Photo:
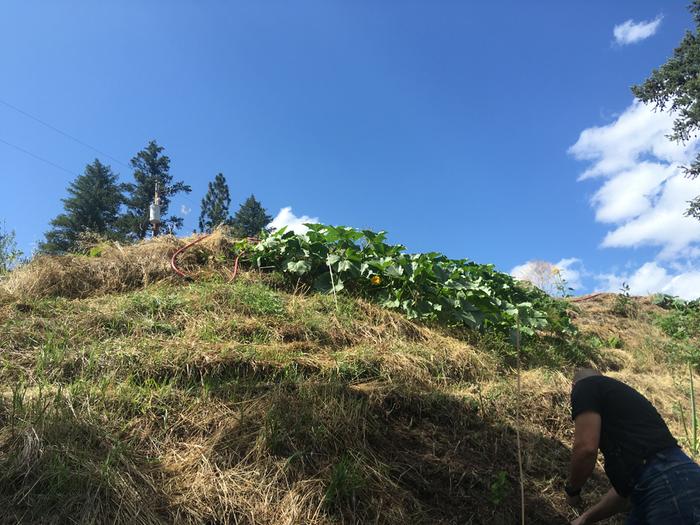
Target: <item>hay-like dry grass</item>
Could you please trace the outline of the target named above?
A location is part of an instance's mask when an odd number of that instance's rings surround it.
[[[612,315],[613,297],[601,296],[574,305],[581,337],[567,344],[584,346],[563,356],[555,355],[561,347],[544,340],[528,341],[529,364],[523,375],[523,420],[516,420],[516,392],[507,343],[498,338],[420,325],[361,300],[301,293],[270,276],[244,272],[231,283],[225,256],[231,252],[231,240],[218,234],[182,260],[196,278],[191,283],[172,277],[168,258],[183,241],[168,237],[128,247],[111,246],[98,257],[40,258],[9,276],[0,294],[0,523],[251,524],[511,524],[517,522],[518,504],[515,426],[520,425],[525,459],[528,523],[565,523],[573,517],[562,496],[572,432],[568,401],[573,360],[591,361],[639,389],[653,401],[678,437],[683,434],[677,406],[688,402],[684,372],[674,368],[664,350],[671,342],[652,322],[662,311],[641,299],[637,318]],[[600,469],[586,492],[595,496],[608,486]]]
[[[116,242],[102,244],[96,256],[78,255],[64,255],[60,256],[40,255],[27,264],[10,273],[9,277],[0,283],[0,290],[21,298],[62,297],[69,298],[85,298],[100,294],[129,291],[145,287],[153,283],[175,279],[175,275],[170,266],[170,259],[176,250],[193,239],[180,239],[173,236],[162,236],[124,246]],[[178,263],[185,269],[196,267],[198,271],[207,266],[218,266],[216,258],[230,252],[234,242],[223,230],[217,230],[198,245],[183,254]]]

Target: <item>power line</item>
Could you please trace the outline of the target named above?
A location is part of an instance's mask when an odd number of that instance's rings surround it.
[[[86,147],[103,156],[108,158],[124,167],[130,169],[130,166],[129,166],[118,159],[98,149],[83,141],[64,131],[27,112],[1,99],[0,98],[0,103],[9,108],[29,118],[62,135],[85,147]]]
[[[58,169],[68,173],[76,177],[76,172],[70,170],[51,161],[33,153],[21,147],[11,143],[1,138],[0,137],[0,142],[36,159],[52,166]]]

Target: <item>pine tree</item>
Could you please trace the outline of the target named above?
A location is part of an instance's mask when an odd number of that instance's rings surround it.
[[[124,185],[127,196],[125,201],[127,209],[120,221],[123,232],[129,237],[137,239],[144,239],[149,229],[149,207],[153,199],[156,183],[159,185],[161,215],[166,217],[171,200],[171,197],[179,193],[190,193],[192,188],[181,181],[173,183],[173,176],[169,174],[170,166],[170,160],[168,156],[162,154],[164,148],[152,139],[145,148],[137,153],[130,161],[134,171],[133,175],[135,182]],[[164,230],[175,231],[182,227],[183,219],[174,215],[163,220]]]
[[[229,223],[231,220],[229,216],[230,196],[229,188],[222,173],[218,173],[213,182],[209,182],[207,193],[201,203],[201,210],[199,220],[199,228],[201,232],[210,232],[219,225]]]
[[[266,229],[267,225],[271,222],[272,217],[268,215],[266,211],[252,194],[240,207],[236,213],[232,221],[232,225],[236,233],[241,236],[248,236],[253,237],[259,235],[262,230]]]
[[[640,84],[632,87],[633,94],[643,102],[655,104],[656,109],[664,110],[668,108],[674,117],[673,131],[668,138],[677,142],[686,143],[697,135],[700,130],[700,113],[698,109],[700,102],[700,84],[698,80],[698,71],[700,67],[700,0],[694,0],[689,8],[696,25],[695,33],[688,31],[670,58],[661,66],[653,71],[647,80]],[[683,168],[688,177],[693,178],[700,176],[700,154],[696,154],[695,158],[689,165]],[[700,220],[700,195],[693,197],[685,214]]]
[[[90,232],[109,238],[119,237],[118,227],[119,211],[124,199],[121,186],[117,182],[117,177],[108,166],[96,159],[93,163],[86,166],[84,174],[78,176],[67,188],[69,197],[62,199],[64,211],[51,221],[52,228],[45,234],[45,241],[38,246],[41,251],[49,253],[63,253],[75,250],[81,234]]]

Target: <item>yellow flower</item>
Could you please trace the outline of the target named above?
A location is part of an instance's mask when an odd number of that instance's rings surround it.
[[[561,272],[560,271],[557,267],[553,266],[551,270],[551,273],[557,275]]]
[[[371,277],[371,281],[372,285],[376,285],[374,286],[381,284],[381,277],[377,275],[375,275]]]

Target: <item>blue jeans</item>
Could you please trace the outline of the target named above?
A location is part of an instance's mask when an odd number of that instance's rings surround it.
[[[626,525],[700,525],[700,467],[695,463],[678,447],[660,452],[643,469],[635,485],[631,498],[632,507],[627,519]]]

